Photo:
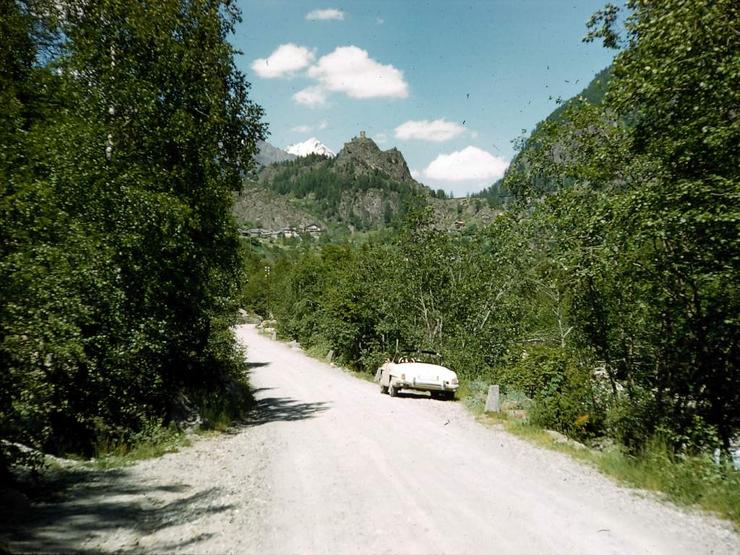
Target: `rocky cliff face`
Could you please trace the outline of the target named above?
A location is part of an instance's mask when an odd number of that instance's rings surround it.
[[[337,156],[335,162],[337,169],[345,173],[361,175],[378,171],[385,174],[395,181],[403,183],[417,184],[413,179],[402,153],[396,147],[382,152],[373,140],[367,138],[362,131],[359,137],[355,137],[345,144]]]
[[[310,212],[293,199],[285,196],[275,194],[254,183],[248,183],[240,193],[234,195],[234,204],[233,211],[237,225],[241,228],[263,228],[271,231],[275,231],[291,226],[303,228],[314,223],[323,229],[327,228],[327,223],[316,215]]]

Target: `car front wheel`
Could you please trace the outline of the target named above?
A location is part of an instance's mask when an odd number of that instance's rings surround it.
[[[397,397],[398,393],[398,389],[395,385],[391,384],[389,384],[388,388],[388,392],[391,397]]]
[[[389,389],[388,387],[381,384],[380,386],[380,390],[381,394],[387,394]]]

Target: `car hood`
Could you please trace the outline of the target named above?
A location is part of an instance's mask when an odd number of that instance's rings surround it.
[[[405,374],[407,381],[416,378],[417,380],[434,382],[441,381],[449,381],[457,377],[455,372],[443,366],[425,363],[397,363],[393,364],[394,373]]]

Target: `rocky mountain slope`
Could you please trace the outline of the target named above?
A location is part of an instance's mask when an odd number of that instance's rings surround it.
[[[235,197],[234,215],[241,230],[247,230],[253,228],[259,228],[271,231],[276,231],[291,227],[302,229],[312,224],[318,225],[321,229],[327,229],[327,223],[325,219],[318,217],[307,208],[305,202],[285,195],[278,195],[269,190],[252,183],[246,185]]]
[[[359,137],[355,137],[345,144],[336,159],[336,167],[338,171],[348,174],[357,175],[371,175],[377,172],[383,173],[396,182],[408,184],[413,189],[421,191],[427,188],[413,180],[404,157],[396,147],[382,151],[373,140],[366,137],[365,133],[361,132]]]
[[[412,207],[424,204],[433,206],[439,226],[451,229],[461,229],[472,223],[483,224],[490,222],[496,214],[484,201],[469,199],[436,199],[431,190],[413,179],[402,153],[397,149],[381,150],[374,141],[362,133],[347,142],[335,157],[314,152],[291,160],[274,163],[262,168],[258,175],[247,180],[236,201],[235,216],[241,228],[260,227],[275,230],[290,226],[301,227],[314,223],[323,227],[343,227],[351,231],[373,230],[388,225]]]

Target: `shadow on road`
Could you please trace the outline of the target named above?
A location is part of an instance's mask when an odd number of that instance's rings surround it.
[[[246,365],[248,369],[259,368],[263,367],[268,366],[272,363],[268,362],[247,362]]]
[[[416,391],[408,390],[402,390],[397,393],[399,398],[415,399],[424,400],[431,400],[431,395],[427,392]]]
[[[95,545],[95,536],[120,535],[121,544],[125,546],[128,538],[146,536],[172,526],[179,526],[199,519],[206,515],[230,510],[234,506],[217,503],[222,491],[218,488],[212,488],[182,496],[190,489],[188,485],[174,481],[170,484],[155,486],[140,484],[124,468],[105,471],[74,469],[56,472],[56,477],[44,484],[44,503],[41,498],[30,510],[17,513],[11,521],[6,521],[0,529],[0,548],[9,547],[11,552],[98,553],[103,550]],[[167,550],[176,551],[209,538],[207,534],[194,537],[183,538],[182,542],[168,544]],[[134,544],[117,551],[122,553],[143,551]],[[160,493],[172,493],[175,498],[167,503],[161,499]]]
[[[265,397],[256,400],[255,406],[242,423],[247,426],[253,426],[280,421],[297,421],[312,418],[329,409],[329,403],[325,402],[301,402],[291,398],[285,397]],[[265,391],[266,389],[258,390],[259,391]]]
[[[7,517],[7,511],[0,510],[0,554],[9,552],[96,553],[112,549],[119,553],[140,553],[145,551],[135,540],[169,528],[194,522],[207,515],[221,513],[236,508],[230,504],[218,503],[223,493],[219,487],[191,492],[191,487],[173,477],[170,483],[154,485],[142,484],[128,468],[121,468],[105,471],[82,467],[55,470],[48,475],[32,497],[35,502]],[[254,403],[245,418],[227,433],[238,433],[239,429],[275,422],[291,422],[315,418],[330,408],[328,402],[304,402],[288,397],[270,395],[271,387],[252,390]],[[186,535],[181,540],[156,546],[158,551],[178,552],[186,549],[198,551],[197,545],[210,538],[210,534]],[[251,362],[250,368],[268,366],[269,362]],[[99,545],[97,538],[113,542]]]

